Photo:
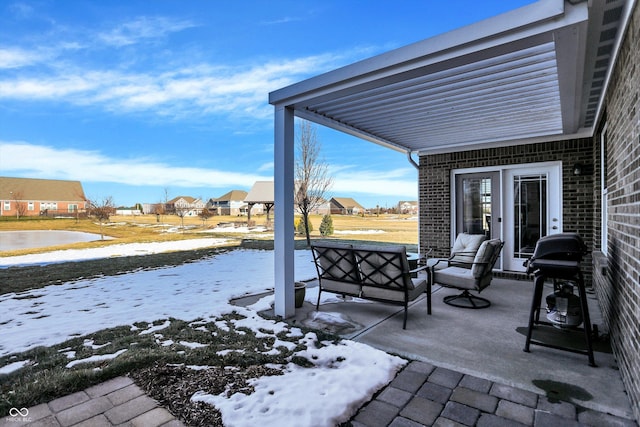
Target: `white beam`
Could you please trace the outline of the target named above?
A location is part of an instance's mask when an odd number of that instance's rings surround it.
[[[274,223],[275,232],[274,239],[274,255],[275,291],[274,314],[283,318],[287,318],[295,315],[294,282],[294,164],[294,117],[293,110],[282,105],[275,105],[274,140],[274,199],[277,212]]]

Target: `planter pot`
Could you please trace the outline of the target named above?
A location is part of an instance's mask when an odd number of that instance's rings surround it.
[[[295,287],[294,285],[295,293],[295,307],[298,308],[302,307],[304,301],[306,290],[306,284],[303,282],[295,282]]]

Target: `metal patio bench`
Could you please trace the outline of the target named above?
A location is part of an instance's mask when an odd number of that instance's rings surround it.
[[[320,296],[323,291],[404,306],[403,329],[406,329],[409,302],[413,301],[425,292],[427,293],[427,311],[431,315],[431,290],[429,282],[423,278],[411,278],[412,273],[427,269],[427,265],[410,270],[405,246],[397,246],[351,245],[353,244],[326,242],[312,242],[312,248],[313,256],[318,275],[320,290],[316,307],[319,310]]]

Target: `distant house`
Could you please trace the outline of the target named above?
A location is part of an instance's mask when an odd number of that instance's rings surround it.
[[[71,217],[85,213],[88,205],[82,185],[79,181],[0,177],[0,216],[36,216],[41,215]]]
[[[171,200],[166,203],[166,212],[176,214],[183,213],[182,217],[183,216],[196,216],[200,214],[205,207],[205,203],[201,199],[188,196],[179,196]]]
[[[312,209],[310,213],[318,215],[323,215],[330,214],[331,212],[331,202],[328,200],[323,200],[316,206]]]
[[[216,215],[245,215],[247,212],[247,205],[244,198],[247,196],[247,192],[242,190],[233,190],[215,199],[211,199],[207,202],[206,207],[209,211]]]
[[[115,210],[115,214],[117,215],[128,216],[136,216],[144,214],[142,213],[144,212],[139,209],[129,208],[119,208]]]
[[[329,201],[330,205],[330,214],[356,215],[361,214],[365,212],[365,208],[357,202],[352,198],[334,197]]]
[[[416,201],[401,201],[399,202],[398,203],[398,213],[405,214],[418,214],[418,202]]]

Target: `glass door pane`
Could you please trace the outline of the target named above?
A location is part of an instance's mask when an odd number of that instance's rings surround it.
[[[547,234],[547,212],[547,175],[515,175],[513,180],[514,202],[514,217],[513,254],[514,258],[529,258],[533,253],[536,243],[539,239]]]
[[[476,174],[462,174],[456,176],[456,228],[455,233],[484,234],[489,238],[500,238],[498,213],[500,196],[499,185],[499,174],[495,172]]]
[[[491,198],[491,178],[467,178],[463,180],[463,226],[463,232],[471,234],[490,234]]]

